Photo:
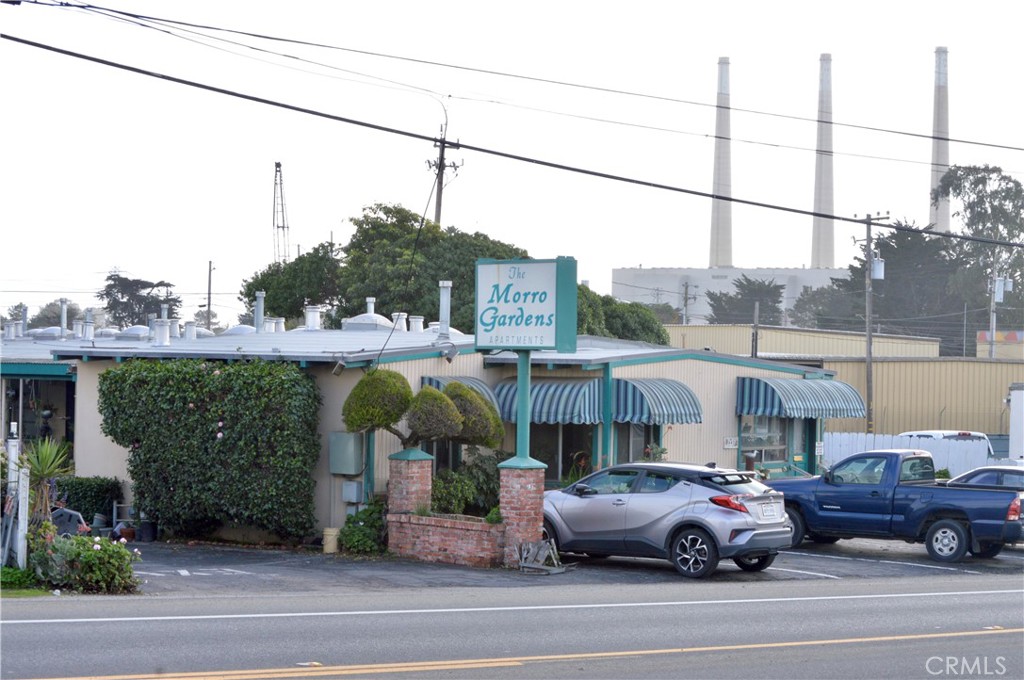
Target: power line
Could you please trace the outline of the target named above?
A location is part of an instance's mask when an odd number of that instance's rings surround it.
[[[345,117],[176,77],[108,60],[5,34],[0,34],[2,39],[134,73],[228,96],[339,122],[345,123],[435,144],[441,143],[440,139],[391,127]],[[447,141],[446,145],[454,149],[474,151],[493,156],[535,165],[618,182],[690,195],[805,216],[820,217],[841,222],[864,224],[862,219],[841,216],[721,195],[603,172],[464,143]],[[918,233],[924,231],[934,236],[1015,248],[1024,248],[1024,243],[1015,242],[950,232],[933,232],[899,224],[878,224],[879,228]]]
[[[70,7],[92,11],[100,11],[117,14],[136,19],[233,34],[264,40],[344,52],[423,65],[577,89],[664,102],[711,108],[717,108],[717,104],[688,100],[653,94],[553,79],[416,58],[281,37],[208,25],[162,18],[121,11],[88,4],[68,5],[63,4],[43,6]],[[961,144],[1016,151],[1024,151],[1024,147],[956,138],[936,137],[932,134],[918,133],[865,125],[832,121],[824,121],[834,126],[930,140],[938,140]],[[733,111],[804,122],[821,123],[820,119],[801,116],[734,107],[729,108]]]

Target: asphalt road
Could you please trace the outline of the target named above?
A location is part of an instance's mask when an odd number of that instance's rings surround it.
[[[942,566],[929,560],[922,546],[893,542],[856,540],[830,546],[811,544],[784,553],[765,573],[747,574],[726,561],[708,580],[681,579],[668,564],[654,560],[565,558],[576,566],[561,574],[539,575],[504,569],[482,570],[393,559],[365,560],[315,553],[160,543],[136,544],[144,557],[135,570],[144,581],[140,594],[131,596],[52,595],[42,598],[3,601],[0,673],[3,678],[178,677],[248,680],[293,677],[539,678],[835,678],[1024,677],[1024,551],[1011,549],[996,558]]]
[[[391,558],[363,559],[330,554],[173,543],[136,543],[143,560],[135,565],[143,595],[164,597],[203,594],[320,593],[349,588],[364,590],[411,587],[482,587],[520,588],[538,585],[594,585],[678,583],[683,580],[666,561],[628,558],[593,559],[583,556],[565,555],[566,572],[555,574],[530,574],[508,569],[485,570]],[[1024,547],[1010,547],[992,560],[967,559],[957,564],[940,564],[929,559],[923,545],[892,541],[857,539],[826,546],[807,542],[798,548],[783,552],[769,569],[761,573],[745,573],[726,559],[706,581],[739,584],[794,580],[831,580],[880,577],[909,578],[926,574],[1024,574]]]

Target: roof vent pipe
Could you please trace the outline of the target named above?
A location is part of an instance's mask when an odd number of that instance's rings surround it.
[[[375,297],[366,297],[366,304],[367,314],[374,314],[375,304]]]
[[[91,313],[88,312],[84,323],[83,334],[83,339],[87,341],[92,341],[95,336],[95,325]]]
[[[169,315],[169,304],[165,303],[161,303],[161,312],[160,319],[168,319]]]
[[[452,281],[439,281],[440,295],[438,338],[444,340],[449,339],[450,323],[451,290],[452,286]]]
[[[196,321],[186,321],[184,325],[185,340],[196,340]]]
[[[75,319],[73,322],[73,337],[77,339],[82,338],[83,332],[83,319]]]
[[[317,305],[310,305],[305,307],[305,326],[306,330],[321,330],[321,308]]]
[[[180,330],[181,320],[180,318],[170,319],[169,332],[169,338],[180,338],[181,336]]]
[[[406,321],[407,313],[401,312],[393,312],[391,316],[394,326],[395,332],[407,332]]]
[[[22,336],[27,335],[28,329],[28,307],[24,303],[21,307],[21,333],[18,335]]]
[[[409,316],[410,328],[410,332],[418,333],[422,333],[424,330],[424,317],[419,315]]]
[[[60,317],[61,339],[65,339],[68,329],[68,321],[67,316],[68,306],[68,302],[66,298],[60,298]]]
[[[274,332],[279,333],[284,333],[286,329],[285,328],[285,317],[274,317]]]
[[[12,322],[4,325],[4,340],[13,340],[16,336],[17,324]]]
[[[265,332],[264,323],[265,301],[265,291],[257,291],[255,294],[256,298],[254,314],[254,322],[253,324],[257,333]]]
[[[170,319],[162,318],[155,320],[155,340],[154,344],[157,346],[170,346]]]

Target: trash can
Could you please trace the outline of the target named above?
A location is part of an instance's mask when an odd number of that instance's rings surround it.
[[[137,539],[141,542],[152,542],[156,540],[157,527],[155,522],[148,520],[142,520],[140,523],[137,535]]]
[[[325,528],[323,531],[323,553],[338,553],[338,538],[340,530],[339,528]]]

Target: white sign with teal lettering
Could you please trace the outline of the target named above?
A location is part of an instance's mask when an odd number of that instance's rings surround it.
[[[476,270],[476,345],[478,349],[554,349],[565,352],[575,351],[577,310],[576,263],[573,258],[558,258],[554,260],[478,260]]]

